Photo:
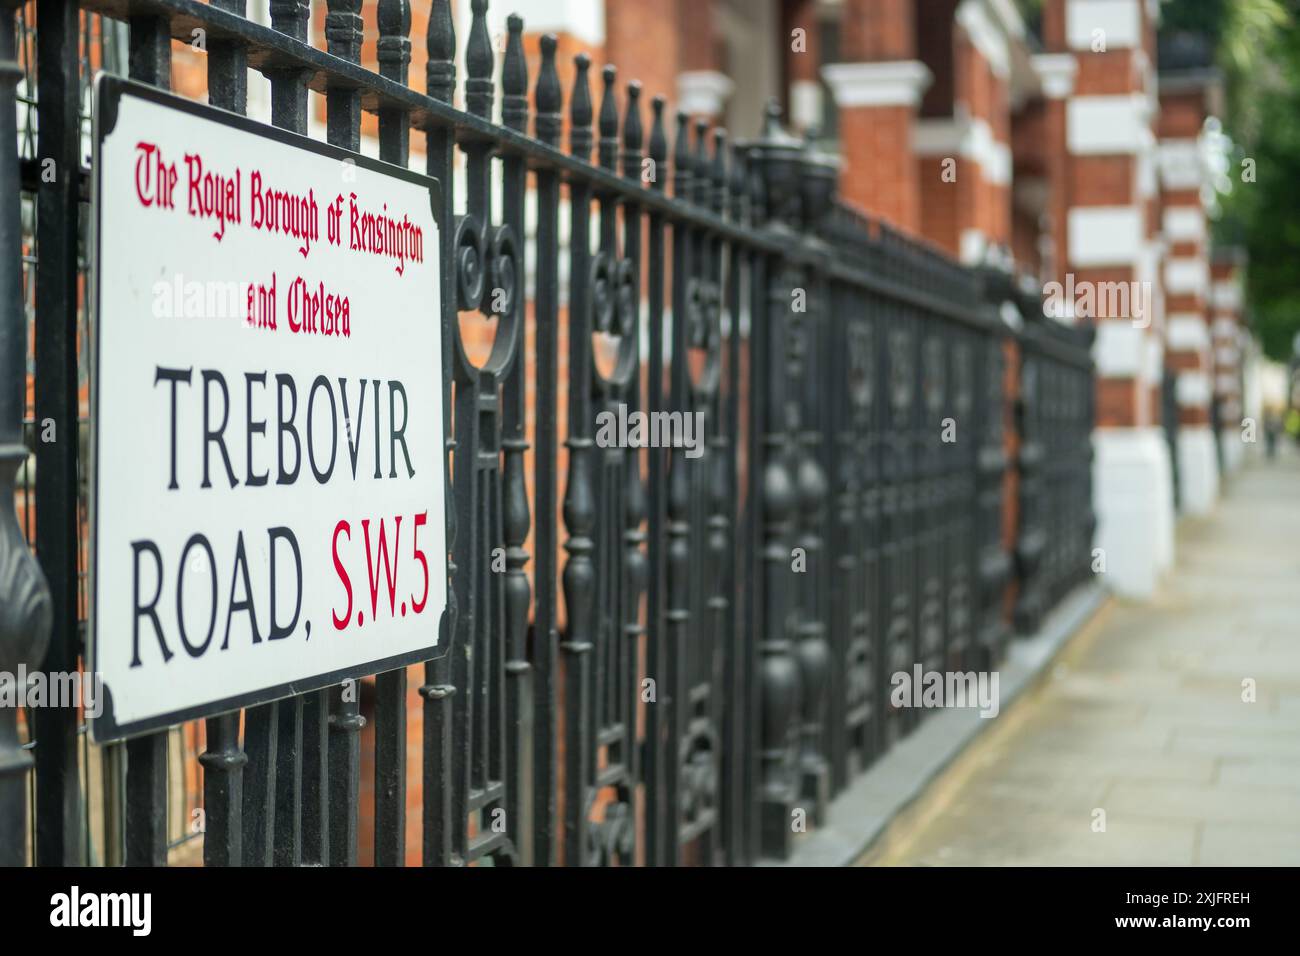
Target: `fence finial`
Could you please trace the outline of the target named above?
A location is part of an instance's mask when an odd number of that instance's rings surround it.
[[[271,0],[269,7],[272,29],[299,40],[306,41],[308,37],[309,3],[305,0]]]
[[[599,152],[599,161],[602,168],[612,169],[616,168],[618,145],[618,111],[616,99],[616,86],[617,68],[607,63],[602,70],[603,92],[598,126],[600,135]]]
[[[773,138],[784,134],[781,124],[782,111],[777,99],[773,98],[767,101],[764,108],[764,115],[763,134],[764,138]]]
[[[629,178],[636,178],[640,176],[641,153],[643,134],[640,113],[641,84],[637,81],[632,81],[627,84],[627,104],[623,129],[624,175]]]
[[[747,197],[746,166],[746,151],[742,144],[733,144],[728,181],[728,187],[731,193],[731,204],[730,215],[735,221],[740,222],[744,221],[745,209],[745,201]]]
[[[535,90],[536,124],[536,137],[551,147],[558,147],[561,127],[561,92],[556,63],[557,37],[553,34],[546,34],[541,38],[540,45],[542,61]]]
[[[493,51],[487,23],[488,0],[471,0],[472,17],[465,55],[467,75],[465,90],[466,105],[469,112],[483,118],[491,117],[494,86],[492,77],[493,69]]]
[[[676,129],[673,158],[674,170],[674,195],[678,198],[689,200],[692,198],[691,193],[692,161],[689,140],[689,117],[686,113],[679,111],[676,116]]]
[[[362,19],[361,14],[362,0],[327,0],[327,13],[325,19],[325,32],[328,52],[350,62],[359,62],[362,42]]]
[[[713,207],[715,211],[721,213],[726,211],[728,189],[727,172],[726,174],[727,135],[725,130],[721,128],[715,128],[713,135],[713,152],[711,168],[711,176],[713,187]]]
[[[590,57],[584,53],[578,53],[574,59],[576,73],[570,105],[570,152],[587,162],[590,158],[592,134],[591,132],[592,112],[588,73],[591,62]]]
[[[649,156],[653,165],[652,187],[660,191],[664,190],[664,182],[660,172],[664,169],[667,156],[668,145],[664,123],[664,111],[667,100],[661,95],[656,95],[652,100],[652,110],[653,114],[652,127],[649,143]]]
[[[507,126],[521,132],[526,131],[528,110],[527,95],[527,65],[522,43],[523,19],[514,13],[507,18],[508,40],[502,71],[503,103],[503,120]]]
[[[702,206],[709,206],[709,183],[710,173],[707,142],[709,126],[709,121],[703,117],[697,117],[694,124],[695,130],[695,153],[694,157],[695,169],[695,201]]]
[[[434,0],[429,19],[426,37],[428,60],[426,68],[427,90],[429,96],[442,102],[451,103],[455,82],[455,31],[451,11],[451,0]]]
[[[379,34],[377,45],[377,56],[381,75],[405,85],[407,81],[407,73],[411,55],[411,43],[409,37],[411,26],[411,9],[410,0],[379,0],[377,11]]]

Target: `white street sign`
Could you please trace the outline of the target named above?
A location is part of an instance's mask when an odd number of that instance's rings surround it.
[[[424,660],[446,652],[439,635],[447,600],[444,444],[436,181],[116,78],[101,76],[96,88],[92,358],[91,667],[103,682],[102,713],[91,721],[96,740],[115,739]]]

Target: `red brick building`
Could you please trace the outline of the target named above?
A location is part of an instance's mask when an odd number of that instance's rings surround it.
[[[1038,23],[1028,24],[1015,0],[650,0],[636,3],[534,0],[520,5],[531,30],[559,32],[563,45],[588,49],[654,88],[674,91],[674,107],[749,135],[766,97],[782,99],[790,125],[835,141],[844,160],[839,187],[843,199],[930,241],[962,261],[996,263],[1042,282],[1046,308],[1061,320],[1097,323],[1098,427],[1095,437],[1098,539],[1114,589],[1132,595],[1150,594],[1174,555],[1175,467],[1184,511],[1203,514],[1216,500],[1220,467],[1236,463],[1240,446],[1239,296],[1235,291],[1236,259],[1222,258],[1212,282],[1207,209],[1213,202],[1206,131],[1219,105],[1218,82],[1205,43],[1157,42],[1161,4],[1152,0],[1044,0]],[[1179,435],[1171,445],[1165,424],[1166,389],[1171,387]]]
[[[1093,484],[1106,579],[1120,594],[1149,596],[1174,558],[1175,465],[1184,511],[1202,513],[1214,505],[1222,473],[1237,465],[1242,452],[1242,260],[1230,250],[1210,249],[1214,115],[1219,108],[1218,82],[1205,49],[1186,43],[1159,43],[1159,0],[1042,0],[1040,21],[1028,24],[1014,0],[516,0],[493,3],[488,21],[501,55],[508,13],[524,15],[531,74],[535,75],[540,34],[556,33],[562,84],[568,89],[573,55],[582,51],[670,99],[667,108],[709,120],[744,138],[756,132],[766,100],[780,100],[791,127],[835,143],[843,161],[839,186],[841,199],[930,242],[966,264],[991,263],[1034,279],[1042,287],[1045,311],[1062,322],[1096,323],[1097,417]],[[176,45],[172,86],[186,96],[204,96],[203,52]],[[428,0],[413,0],[411,78],[418,89],[424,69]],[[365,3],[363,64],[376,66],[376,6]],[[249,88],[249,114],[269,120],[269,86],[254,81]],[[416,863],[420,792],[409,789],[408,846]],[[377,154],[375,119],[365,117],[362,152]],[[269,24],[269,0],[249,0],[249,17]],[[1171,385],[1178,431],[1171,448],[1165,396]],[[419,720],[411,719],[409,763],[420,760]],[[324,100],[316,97],[312,135],[324,138]],[[454,0],[458,30],[469,22],[469,0]],[[315,45],[324,33],[325,5],[314,5]],[[423,167],[423,138],[412,137],[412,166]]]

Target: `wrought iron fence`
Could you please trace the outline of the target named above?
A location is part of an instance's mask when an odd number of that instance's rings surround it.
[[[203,861],[210,865],[357,864],[427,864],[742,864],[789,856],[803,827],[820,823],[831,800],[920,718],[890,701],[895,673],[997,667],[1013,624],[1028,629],[1090,571],[1092,379],[1087,334],[1054,325],[1003,276],[975,271],[836,202],[837,160],[785,131],[770,109],[758,137],[740,142],[651,100],[647,128],[640,88],[604,66],[596,106],[587,55],[577,55],[566,97],[554,37],[543,37],[530,64],[521,19],[510,17],[498,89],[485,0],[474,0],[464,48],[463,110],[455,107],[457,40],[448,1],[431,3],[424,92],[409,85],[411,10],[406,0],[378,0],[378,73],[361,65],[361,0],[327,2],[324,51],[310,45],[305,0],[271,0],[269,27],[247,20],[244,0],[36,0],[36,151],[19,153],[15,103],[31,7],[0,16],[0,157],[0,498],[0,668],[75,669],[82,653],[80,448],[35,440],[34,422],[78,420],[79,223],[85,198],[80,116],[87,68],[77,34],[92,15],[129,32],[129,75],[166,88],[173,42],[206,30],[208,96],[215,106],[246,112],[250,70],[270,79],[272,123],[306,134],[312,93],[324,95],[328,141],[359,152],[364,113],[376,116],[380,159],[407,166],[413,132],[423,137],[426,169],[443,183],[442,292],[443,382],[451,475],[449,656],[427,663],[413,688],[404,669],[375,676],[365,699],[325,690],[209,719],[186,736],[201,741]],[[185,753],[163,732],[95,750],[106,785],[93,797],[74,713],[51,712],[23,722],[0,708],[0,862],[165,864],[191,803],[167,804],[184,782]],[[596,416],[619,409],[699,416],[700,448],[627,447],[599,440]],[[25,408],[26,302],[34,308],[34,411]],[[483,361],[474,347],[487,319],[494,337]],[[72,172],[41,183],[38,161]],[[418,738],[421,767],[407,767],[408,738]],[[419,793],[420,818],[407,827],[408,795]],[[1019,331],[1002,317],[1009,301],[1025,322]],[[105,847],[101,859],[87,850],[92,827]],[[35,837],[25,839],[29,781]],[[22,184],[36,218],[21,219]]]

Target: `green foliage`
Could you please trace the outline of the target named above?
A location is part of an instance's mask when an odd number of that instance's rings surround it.
[[[1248,252],[1247,302],[1263,347],[1268,356],[1283,360],[1290,354],[1292,337],[1300,328],[1300,284],[1296,264],[1300,259],[1300,108],[1300,28],[1293,12],[1298,0],[1176,0],[1165,5],[1161,29],[1194,29],[1218,38],[1217,58],[1226,82],[1224,128],[1237,144],[1230,171],[1233,191],[1222,199],[1224,215],[1214,228],[1216,239],[1244,244]],[[1243,162],[1253,164],[1254,182],[1248,180]]]
[[[1162,31],[1188,31],[1202,33],[1212,37],[1221,35],[1224,28],[1227,0],[1176,0],[1163,5],[1161,16],[1160,27]]]

